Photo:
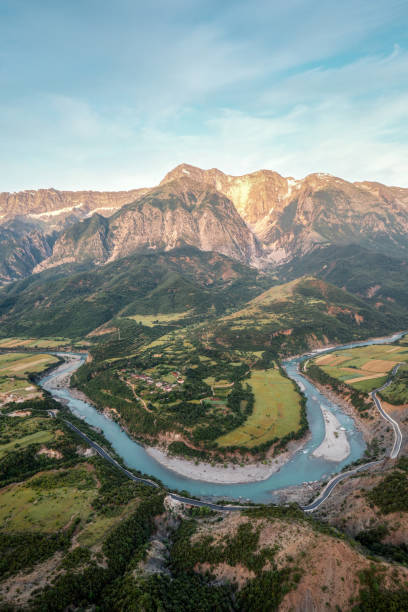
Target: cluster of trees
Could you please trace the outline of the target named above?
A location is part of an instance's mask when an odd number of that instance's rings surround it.
[[[115,516],[121,513],[124,507],[134,498],[147,498],[151,493],[151,488],[144,484],[133,481],[128,478],[120,471],[106,462],[98,458],[94,458],[93,461],[95,467],[98,480],[100,484],[97,497],[93,500],[92,505],[97,512],[106,516]]]
[[[408,565],[408,546],[402,542],[400,545],[394,545],[383,542],[383,539],[390,533],[386,524],[381,524],[371,529],[360,531],[355,538],[359,542],[373,554],[387,558],[397,563]]]
[[[384,586],[384,577],[373,567],[361,572],[359,577],[361,582],[360,597],[360,601],[357,605],[353,607],[353,612],[402,612],[408,609],[408,591],[404,587],[393,590],[389,589]]]
[[[241,564],[257,574],[261,573],[267,561],[273,563],[276,550],[269,548],[258,550],[259,544],[260,528],[252,528],[250,522],[241,524],[235,534],[226,536],[219,542],[215,544],[212,536],[205,536],[191,543],[191,537],[195,532],[197,525],[195,520],[182,522],[175,536],[171,559],[171,567],[176,572],[187,571],[199,563],[208,563],[212,565],[225,562],[232,566]]]
[[[385,514],[401,511],[408,512],[408,463],[407,458],[403,457],[399,462],[396,469],[389,474],[375,487],[366,493],[368,499],[372,502]]]
[[[22,569],[26,569],[48,558],[58,550],[68,549],[70,545],[72,536],[78,523],[79,519],[71,524],[70,527],[57,533],[31,533],[26,531],[22,532],[8,533],[5,531],[0,531],[0,577],[1,579],[14,574]]]
[[[82,571],[78,572],[76,568],[58,576],[54,583],[37,592],[32,605],[33,610],[54,612],[66,610],[69,606],[86,607],[97,605],[100,610],[117,609],[115,605],[115,598],[112,594],[115,590],[115,581],[122,578],[130,562],[142,556],[147,542],[154,529],[154,517],[163,511],[163,495],[152,494],[150,498],[142,501],[134,513],[127,519],[121,522],[108,536],[104,542],[102,551],[106,559],[106,567],[102,567],[92,560]]]

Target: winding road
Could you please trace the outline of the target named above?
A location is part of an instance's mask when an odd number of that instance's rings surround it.
[[[402,364],[401,363],[396,365],[393,369],[389,378],[386,383],[377,389],[371,392],[371,396],[376,405],[377,408],[384,419],[391,423],[394,430],[394,444],[390,454],[390,459],[395,459],[398,455],[401,449],[402,441],[402,433],[398,423],[387,413],[384,410],[378,397],[377,396],[377,392],[379,392],[390,385],[398,370]]]
[[[157,489],[162,488],[159,484],[149,479],[137,476],[125,468],[120,464],[106,451],[98,444],[92,440],[76,426],[66,419],[62,419],[66,425],[78,435],[104,459],[113,465],[129,478],[135,482],[139,482]],[[168,494],[172,499],[198,507],[209,507],[210,509],[222,511],[239,511],[250,506],[226,506],[182,496],[174,493],[168,492]],[[55,414],[48,411],[50,416],[55,418]]]
[[[394,431],[394,443],[390,453],[390,459],[396,459],[401,449],[402,441],[402,433],[398,423],[382,408],[381,401],[376,394],[391,384],[399,368],[403,364],[397,364],[393,369],[386,383],[380,387],[371,392],[371,396],[381,416],[386,420],[391,423]],[[342,473],[332,478],[316,499],[310,504],[301,508],[306,512],[312,512],[319,508],[322,503],[328,498],[336,486],[342,481],[350,476],[357,474],[359,472],[364,471],[375,465],[383,463],[385,459],[381,459],[358,466],[355,468]]]

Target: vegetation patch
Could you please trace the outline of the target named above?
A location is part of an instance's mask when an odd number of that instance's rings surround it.
[[[301,398],[292,381],[286,377],[277,369],[253,370],[249,381],[255,400],[253,411],[248,417],[243,425],[216,440],[220,447],[227,446],[242,446],[250,448],[269,442],[277,438],[283,438],[291,432],[296,432],[300,427]]]
[[[390,385],[386,388],[381,391],[381,397],[386,401],[394,405],[401,405],[408,404],[408,366],[407,365],[400,367],[394,379]]]
[[[408,467],[406,458],[402,458],[397,465],[398,469],[394,470],[388,475],[374,488],[366,493],[368,499],[378,507],[385,514],[401,511],[408,512]]]
[[[193,312],[191,311],[185,311],[183,312],[162,313],[152,314],[135,314],[128,317],[133,320],[142,325],[149,327],[153,327],[157,325],[175,325],[178,321],[187,317],[192,316]]]
[[[85,469],[72,469],[67,473],[66,471],[46,473],[39,477],[35,477],[24,484],[12,485],[0,491],[0,520],[2,525],[10,531],[53,531],[62,529],[71,521],[77,517],[86,520],[92,512],[92,502],[96,494],[96,484],[94,479]]]

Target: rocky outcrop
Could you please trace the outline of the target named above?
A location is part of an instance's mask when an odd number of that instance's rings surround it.
[[[301,180],[283,177],[275,172],[264,170],[241,176],[228,176],[216,169],[204,170],[183,164],[173,170],[163,179],[162,184],[182,176],[189,176],[200,182],[210,185],[231,199],[240,215],[246,221],[265,248],[272,262],[280,263],[311,251],[317,246],[335,244],[357,244],[377,251],[394,254],[408,254],[408,189],[388,187],[378,183],[351,183],[327,174],[312,174]]]
[[[97,215],[66,230],[57,240],[51,257],[36,268],[37,271],[69,261],[92,261],[97,264],[112,261],[139,251],[160,250],[167,251],[183,245],[193,245],[204,251],[214,251],[231,257],[245,263],[256,263],[260,258],[262,251],[255,236],[237,212],[230,200],[214,189],[187,177],[183,177],[176,180],[170,181],[152,190],[132,204],[125,206],[109,219],[104,219]]]
[[[148,191],[148,189],[136,189],[128,191],[109,192],[87,191],[60,191],[53,188],[49,189],[29,190],[11,193],[7,192],[0,193],[0,222],[21,215],[25,215],[51,225],[57,225],[64,217],[73,216],[75,220],[82,219],[95,211],[104,216],[110,216],[125,204],[134,201]]]
[[[19,219],[16,219],[0,227],[0,284],[8,283],[14,280],[28,276],[39,262],[51,255],[54,239],[53,235],[48,234],[35,224],[31,224]]]

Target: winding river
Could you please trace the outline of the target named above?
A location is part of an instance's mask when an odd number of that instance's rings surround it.
[[[158,478],[170,489],[186,490],[192,495],[204,498],[222,498],[248,500],[260,503],[265,503],[277,501],[279,490],[291,486],[322,479],[342,470],[345,466],[360,458],[365,450],[365,443],[353,420],[325,396],[299,372],[299,363],[318,353],[314,352],[284,361],[283,365],[289,377],[295,380],[307,398],[306,407],[311,436],[301,449],[278,471],[265,480],[251,483],[233,484],[216,484],[184,477],[164,467],[148,454],[142,446],[133,440],[128,435],[118,424],[106,417],[89,403],[73,396],[69,388],[57,386],[55,378],[62,373],[71,374],[82,364],[85,358],[64,364],[43,378],[40,383],[43,388],[51,393],[56,400],[62,400],[75,415],[85,420],[89,425],[100,428],[106,438],[128,467],[136,469],[143,473]],[[325,435],[325,426],[321,407],[325,407],[332,412],[345,430],[350,447],[350,453],[346,459],[337,463],[312,456],[313,451],[321,444]],[[343,349],[392,342],[402,337],[407,332],[401,332],[388,337],[346,344],[319,351],[320,354]]]

